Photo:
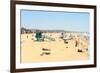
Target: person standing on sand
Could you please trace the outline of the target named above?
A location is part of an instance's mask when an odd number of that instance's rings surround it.
[[[76,41],[75,39],[75,47],[78,47],[77,52],[83,52],[82,48],[82,44],[81,46],[80,41],[78,37]]]
[[[80,42],[79,43],[79,38],[75,38],[75,47],[78,47]]]
[[[76,39],[75,43],[75,47],[76,47],[80,44],[79,43]]]
[[[62,31],[61,36],[60,38],[63,39],[64,37],[64,33]]]
[[[42,32],[41,31],[37,31],[35,36],[38,42],[39,41],[40,41],[42,37]]]

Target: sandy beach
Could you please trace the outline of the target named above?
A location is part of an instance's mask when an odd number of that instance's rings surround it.
[[[65,33],[68,37],[68,34],[71,38],[72,37],[71,39],[66,39],[65,37],[65,40],[60,38],[61,34],[62,33],[55,33],[57,32],[51,33],[47,32],[49,33],[44,33],[42,34],[48,37],[43,39],[45,40],[43,41],[36,41],[35,34],[36,33],[26,34],[21,34],[21,49],[20,47],[21,55],[21,63],[25,63],[40,62],[49,62],[62,61],[66,61],[81,60],[88,60],[89,58],[89,50],[88,52],[89,48],[88,48],[89,46],[89,39],[87,39],[84,37],[80,37],[80,33],[71,33],[71,36],[70,35],[70,33]],[[53,39],[55,40],[52,40]]]

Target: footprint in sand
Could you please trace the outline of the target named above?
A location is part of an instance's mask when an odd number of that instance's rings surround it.
[[[51,53],[50,52],[51,50],[46,48],[42,48],[42,53],[39,55],[43,56],[46,55],[50,55]]]
[[[50,55],[52,53],[48,52],[43,52],[39,55],[43,56],[46,55]]]

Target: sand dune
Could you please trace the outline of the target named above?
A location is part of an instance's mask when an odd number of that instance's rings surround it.
[[[89,58],[89,50],[88,52],[89,47],[88,49],[89,43],[89,39],[84,38],[86,37],[81,37],[79,33],[71,33],[71,36],[70,35],[70,33],[65,33],[65,39],[61,39],[61,37],[60,39],[61,33],[57,33],[56,32],[52,33],[43,33],[43,35],[56,39],[53,41],[48,38],[45,38],[44,41],[36,41],[35,34],[36,33],[26,34],[21,34],[21,63],[25,63],[40,62],[45,62],[60,61],[64,61],[79,60],[88,60]],[[71,39],[68,39],[67,35],[68,36],[70,36],[69,38],[71,37]]]

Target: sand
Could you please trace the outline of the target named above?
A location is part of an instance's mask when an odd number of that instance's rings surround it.
[[[25,63],[40,62],[50,62],[63,61],[67,61],[82,60],[88,60],[89,58],[89,53],[88,48],[89,44],[89,40],[86,40],[83,36],[83,38],[81,37],[80,39],[79,33],[72,33],[72,34],[74,38],[70,40],[67,40],[67,43],[64,43],[64,40],[60,38],[59,38],[61,34],[62,33],[57,33],[53,32],[55,33],[44,33],[44,35],[51,37],[55,39],[55,41],[52,41],[48,39],[44,39],[44,41],[36,41],[35,34],[36,33],[26,34],[21,34],[21,49],[20,47],[21,55],[21,63]],[[78,52],[78,49],[82,50],[82,52]],[[68,35],[71,33],[66,33],[66,35]],[[42,50],[43,48],[45,49],[49,49],[47,50]],[[76,44],[77,42],[77,47],[75,46]]]

